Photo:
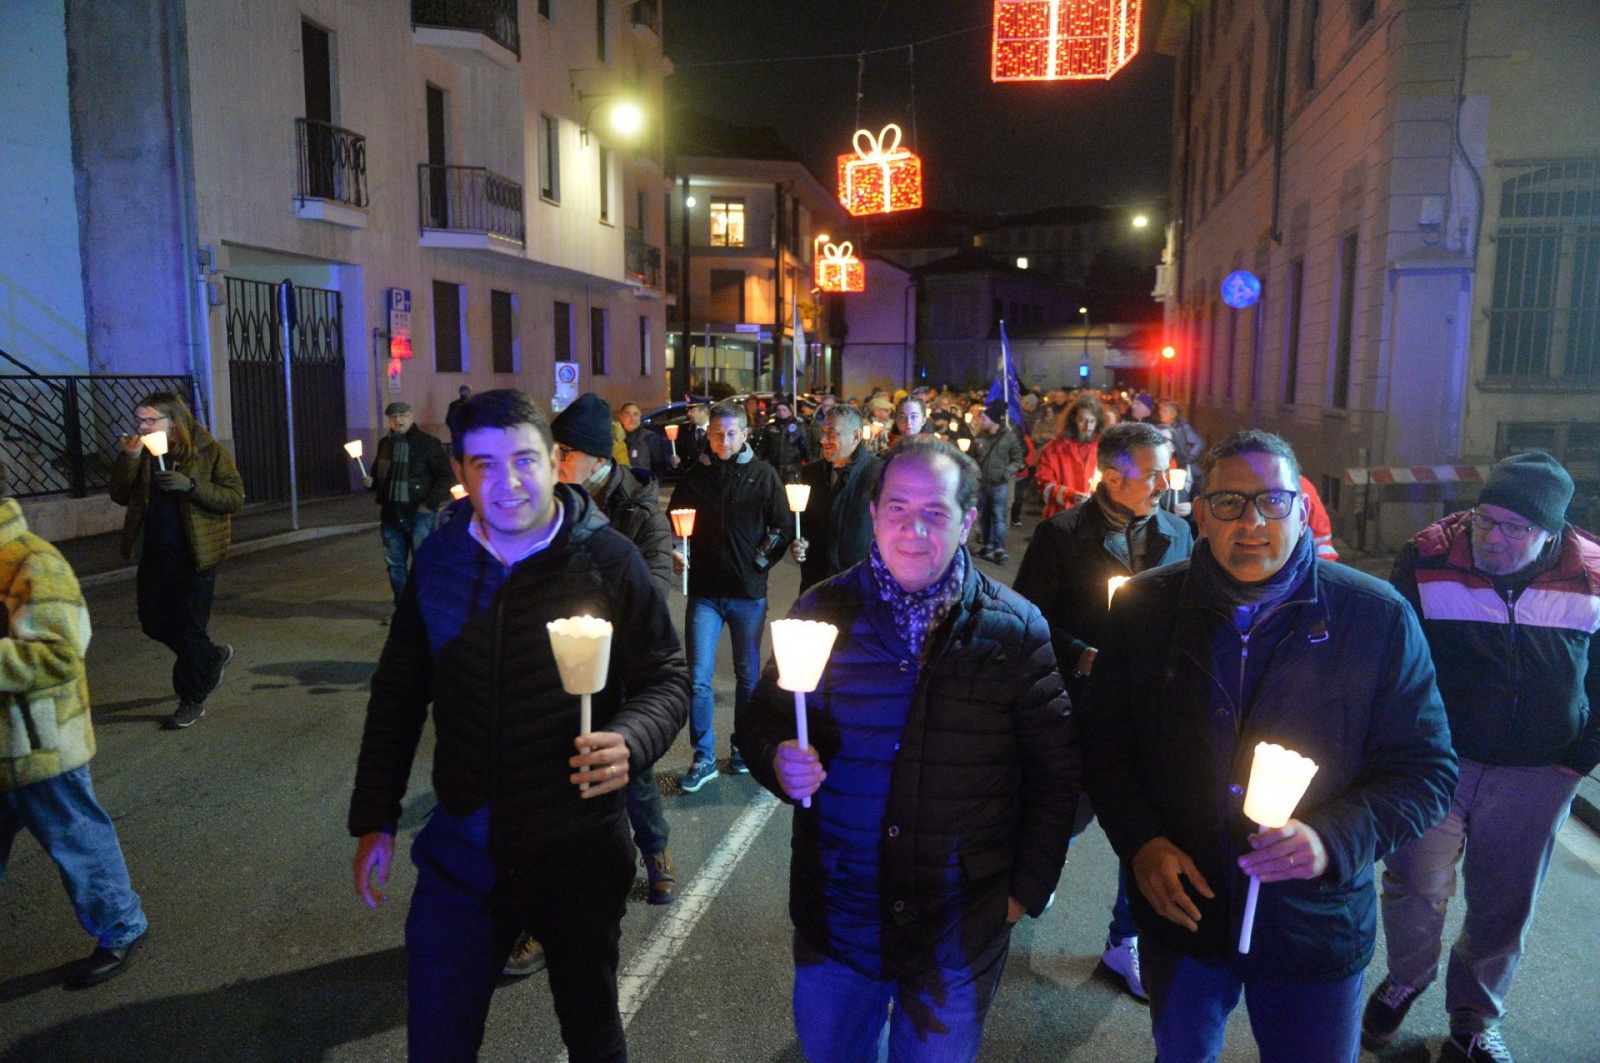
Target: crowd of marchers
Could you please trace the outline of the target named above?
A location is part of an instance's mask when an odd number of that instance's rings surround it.
[[[1158,1059],[1171,1063],[1218,1059],[1229,1015],[1243,998],[1261,1058],[1272,1063],[1345,1063],[1392,1040],[1420,995],[1444,973],[1445,1063],[1511,1060],[1501,1023],[1542,880],[1580,778],[1600,764],[1600,543],[1566,520],[1574,482],[1556,459],[1535,451],[1496,463],[1472,507],[1428,525],[1402,548],[1388,583],[1338,564],[1326,513],[1285,440],[1251,429],[1206,446],[1174,402],[1064,390],[987,401],[975,394],[923,388],[841,401],[829,395],[695,405],[673,439],[644,424],[640,407],[583,395],[552,419],[519,391],[464,392],[448,413],[448,445],[393,402],[364,485],[376,499],[394,606],[372,686],[349,810],[355,892],[381,904],[413,758],[431,717],[435,807],[409,849],[418,873],[406,926],[411,1060],[474,1060],[501,979],[546,967],[563,1040],[574,1063],[627,1059],[617,986],[622,916],[642,858],[650,903],[671,904],[678,890],[656,765],[688,723],[684,792],[745,772],[793,808],[790,883],[795,1034],[812,1063],[974,1060],[1006,962],[1012,926],[1049,908],[1071,844],[1096,818],[1120,858],[1102,961],[1149,1010]],[[68,978],[89,986],[123,972],[148,926],[110,821],[89,783],[88,614],[71,569],[7,496],[0,503],[0,578],[11,622],[0,659],[7,709],[0,727],[0,876],[14,835],[28,828],[51,856],[96,950]],[[198,722],[234,651],[205,634],[216,573],[243,490],[234,464],[174,394],[143,399],[117,453],[110,494],[128,509],[123,549],[139,565],[137,607],[143,630],[174,653],[175,730]],[[799,703],[760,654],[771,570],[791,556],[805,589],[786,614],[837,629],[823,678]],[[1244,814],[1258,743],[1291,749],[1318,766],[1287,822],[1262,826]],[[568,691],[548,625],[583,614],[611,622],[608,679],[591,697]],[[734,659],[733,730],[719,759],[713,678],[724,626]],[[1009,536],[1031,498],[1044,510],[1008,587]],[[1461,876],[1466,921],[1446,960],[1443,924]],[[1388,951],[1385,979],[1366,985],[1381,917]],[[667,606],[686,595],[681,634]],[[810,488],[797,514],[785,486]]]

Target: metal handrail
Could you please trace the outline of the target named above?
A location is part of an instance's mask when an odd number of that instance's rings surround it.
[[[520,58],[520,36],[518,18],[518,0],[412,0],[412,26],[467,30],[482,33],[508,49]]]

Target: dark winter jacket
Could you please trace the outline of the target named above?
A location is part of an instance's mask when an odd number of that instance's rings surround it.
[[[1373,863],[1443,820],[1454,791],[1458,771],[1428,649],[1414,613],[1390,586],[1345,566],[1316,561],[1280,601],[1264,606],[1243,638],[1227,605],[1201,597],[1189,560],[1137,575],[1118,592],[1082,709],[1087,788],[1104,829],[1125,865],[1152,839],[1164,837],[1190,856],[1217,896],[1212,901],[1188,890],[1202,917],[1195,933],[1159,917],[1138,888],[1128,890],[1140,932],[1179,954],[1232,963],[1250,978],[1295,982],[1334,981],[1364,969],[1372,958],[1377,923]],[[1330,860],[1322,877],[1262,885],[1250,954],[1239,956],[1236,943],[1249,880],[1235,864],[1255,828],[1241,812],[1255,746],[1265,740],[1311,757],[1320,767],[1294,814],[1319,834]]]
[[[642,424],[633,431],[625,433],[623,441],[628,453],[628,464],[633,468],[645,470],[658,477],[667,469],[669,461],[669,444],[665,437]]]
[[[793,482],[798,476],[801,466],[811,458],[814,452],[803,425],[798,419],[792,417],[786,420],[772,419],[762,430],[756,448],[758,457],[777,470],[785,482]]]
[[[243,508],[245,492],[242,479],[231,457],[205,428],[196,425],[191,452],[176,463],[170,453],[166,460],[168,468],[174,468],[194,481],[193,491],[176,495],[184,533],[198,571],[207,571],[226,557],[231,543],[231,515]],[[144,524],[152,490],[152,473],[156,471],[156,460],[142,447],[135,456],[119,450],[107,491],[113,502],[127,507],[120,543],[123,559],[138,561],[144,548]]]
[[[844,477],[837,494],[831,489],[832,463],[824,459],[807,464],[800,473],[800,482],[812,486],[806,508],[801,515],[802,536],[808,543],[806,561],[801,564],[801,588],[808,588],[866,559],[873,541],[872,519],[869,507],[878,460],[863,446],[858,446],[842,473]]]
[[[395,468],[393,456],[395,442],[393,433],[386,433],[378,441],[371,473],[376,502],[384,509],[384,516],[391,516],[396,509],[390,501],[389,483],[391,475],[404,475],[409,479],[408,490],[411,503],[401,515],[408,516],[422,505],[435,513],[451,500],[450,488],[456,481],[447,452],[440,440],[413,424],[404,434],[407,442],[408,456],[407,467],[403,471]]]
[[[1551,546],[1550,563],[1528,581],[1496,580],[1473,567],[1469,514],[1460,513],[1428,526],[1403,548],[1390,579],[1418,612],[1432,653],[1456,751],[1461,756],[1484,764],[1525,767],[1558,764],[1587,775],[1600,761],[1600,637],[1600,543],[1569,525]]]
[[[645,470],[625,468],[613,461],[606,480],[595,491],[593,498],[610,523],[638,548],[664,596],[668,595],[675,585],[672,556],[674,542],[669,518],[661,507],[659,487],[653,476]]]
[[[697,597],[766,598],[768,571],[794,538],[794,520],[781,479],[773,468],[757,459],[748,444],[739,454],[724,463],[708,450],[689,466],[673,492],[672,509],[696,509],[694,529],[690,542],[689,595]]]
[[[970,454],[979,466],[981,485],[985,487],[999,486],[1010,482],[1019,470],[1025,467],[1025,453],[1016,433],[1002,425],[998,431],[992,433],[981,431],[974,433]]]
[[[828,621],[840,631],[819,689],[807,697],[809,736],[831,774],[808,808],[794,808],[789,909],[799,936],[811,946],[872,976],[888,978],[938,957],[945,966],[984,961],[1006,942],[1008,895],[1037,917],[1048,903],[1061,871],[1074,818],[1080,775],[1076,729],[1055,663],[1045,622],[1034,607],[969,564],[959,600],[914,656],[877,590],[870,564],[863,563],[803,594],[790,616]],[[769,662],[748,709],[735,721],[739,747],[756,780],[786,801],[772,766],[779,743],[796,737],[793,694],[776,687],[776,667]],[[839,783],[862,773],[888,781],[887,802],[862,800]]]
[[[459,817],[490,806],[490,853],[502,874],[536,866],[542,857],[571,850],[596,834],[618,829],[625,809],[623,790],[582,801],[568,765],[579,730],[580,698],[563,692],[546,625],[555,619],[586,614],[609,620],[614,626],[607,687],[592,698],[593,729],[620,732],[628,743],[630,772],[645,770],[667,750],[687,717],[689,690],[684,656],[662,596],[635,546],[610,526],[583,492],[557,485],[563,524],[550,546],[507,569],[471,536],[472,519],[451,520],[420,547],[374,676],[348,821],[351,835],[394,830],[430,702],[436,736],[432,780],[440,805]]]
[[[1085,649],[1101,647],[1109,615],[1108,587],[1111,577],[1126,577],[1187,558],[1193,547],[1193,536],[1185,521],[1159,509],[1149,517],[1142,555],[1131,568],[1106,546],[1109,538],[1121,534],[1111,529],[1100,506],[1092,499],[1088,503],[1073,507],[1039,524],[1019,568],[1013,587],[1040,608],[1050,625],[1055,653],[1064,675],[1071,677]]]

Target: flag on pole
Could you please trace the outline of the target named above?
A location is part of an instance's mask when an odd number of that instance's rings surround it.
[[[793,392],[797,397],[804,389],[801,382],[804,369],[806,350],[805,335],[802,324],[799,299],[795,298],[793,308],[793,327],[794,331],[793,346],[793,361],[794,369]]]
[[[1021,398],[1021,392],[1016,369],[1009,350],[1004,321],[1000,322],[1001,351],[997,366],[997,376],[986,397],[986,402],[993,402],[1003,397],[1007,400],[1010,423],[1021,425],[1025,423]]]

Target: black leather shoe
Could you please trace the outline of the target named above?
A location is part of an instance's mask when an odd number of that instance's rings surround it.
[[[90,956],[77,964],[67,976],[65,984],[67,989],[84,989],[104,982],[122,973],[128,966],[132,953],[144,939],[143,935],[123,947],[113,949],[99,945]]]

